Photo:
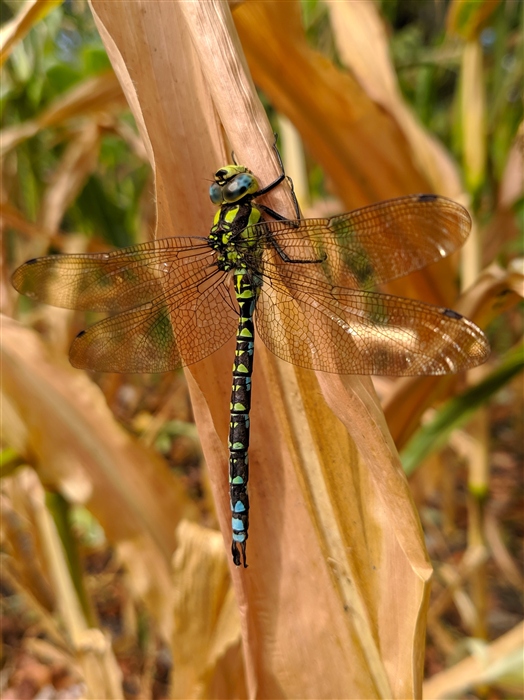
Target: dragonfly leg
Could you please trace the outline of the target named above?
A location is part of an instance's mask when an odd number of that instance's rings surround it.
[[[259,190],[251,196],[254,198],[256,198],[263,195],[268,193],[282,183],[287,177],[283,171],[280,176],[271,183],[265,187]]]
[[[302,218],[299,205],[295,194],[293,181],[290,177],[286,175],[282,159],[277,146],[277,134],[274,134],[275,140],[273,146],[280,168],[280,175],[271,183],[265,187],[257,191],[253,196],[253,199],[268,193],[279,185],[285,180],[287,181],[291,191],[291,195],[293,200],[296,218],[298,219]],[[277,220],[286,220],[288,219],[266,207],[259,205],[264,211]]]
[[[262,210],[268,215],[274,219],[278,221],[284,221],[289,222],[290,226],[297,223],[295,221],[289,220],[284,216],[263,204],[257,203],[257,208]]]
[[[327,258],[327,254],[323,253],[325,254],[320,258],[316,259],[294,259],[289,256],[285,252],[278,243],[274,237],[270,237],[269,239],[272,245],[275,249],[283,261],[287,263],[300,264],[316,264],[323,263]]]
[[[275,140],[273,146],[280,166],[281,174],[287,181],[290,188],[295,210],[295,215],[297,219],[301,219],[302,217],[300,209],[296,195],[294,189],[294,184],[292,178],[286,175],[284,165],[279,151],[277,145],[278,136],[276,133],[274,134]]]

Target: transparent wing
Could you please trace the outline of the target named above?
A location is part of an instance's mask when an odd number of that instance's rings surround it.
[[[63,308],[83,310],[114,311],[123,311],[151,301],[164,294],[166,289],[175,294],[186,287],[192,288],[211,274],[216,260],[216,255],[202,238],[173,238],[161,239],[107,253],[95,254],[52,255],[28,261],[14,272],[12,279],[14,287],[22,294],[39,301]]]
[[[401,376],[449,374],[478,365],[486,359],[489,353],[489,345],[482,331],[469,320],[452,311],[412,300],[364,291],[325,286],[312,293],[296,288],[291,291],[273,279],[270,283],[264,284],[256,306],[255,319],[257,330],[268,349],[281,358],[298,366],[316,370],[344,374]]]
[[[210,355],[222,346],[235,332],[238,322],[238,312],[228,286],[226,273],[216,270],[208,279],[187,289],[165,294],[153,302],[100,321],[77,336],[70,349],[70,361],[76,367],[106,372],[164,372],[195,363]]]
[[[252,227],[266,244],[275,247],[292,261],[300,261],[290,269],[305,268],[311,280],[329,281],[331,284],[356,289],[367,289],[413,272],[439,260],[460,247],[468,236],[472,222],[467,211],[457,203],[438,195],[409,195],[376,204],[328,219],[308,219],[293,221],[269,221]],[[322,261],[309,264],[304,261]]]

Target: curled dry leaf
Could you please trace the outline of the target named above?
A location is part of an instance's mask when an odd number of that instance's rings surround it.
[[[236,677],[229,675],[232,661],[231,655],[235,656],[237,669],[242,667],[240,623],[232,589],[222,537],[217,533],[187,521],[181,521],[177,529],[178,547],[173,560],[174,624],[172,643],[174,668],[172,682],[178,698],[202,697],[217,697],[210,691],[214,687],[226,687],[233,682],[236,686],[233,696],[239,697],[247,696],[242,674]]]
[[[115,421],[100,390],[84,375],[65,365],[64,361],[51,360],[36,335],[3,316],[2,323],[2,401],[10,407],[4,416],[9,422],[3,425],[4,433],[12,445],[13,430],[20,421],[25,427],[25,432],[17,434],[26,441],[16,447],[36,464],[42,483],[59,491],[71,502],[83,503],[91,509],[112,541],[134,538],[145,531],[168,562],[174,547],[174,527],[178,518],[195,512],[180,486],[170,474],[166,465],[154,451],[146,449],[126,433]]]

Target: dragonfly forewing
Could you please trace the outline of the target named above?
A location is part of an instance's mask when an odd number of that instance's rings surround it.
[[[449,199],[435,195],[409,195],[377,204],[327,219],[311,219],[267,222],[265,237],[274,240],[287,257],[296,262],[307,260],[319,260],[320,264],[310,270],[309,275],[335,285],[357,289],[368,289],[420,269],[445,257],[462,246],[471,228],[471,219],[466,209]]]
[[[29,261],[16,270],[12,279],[14,287],[22,294],[39,301],[63,308],[97,311],[123,311],[156,299],[164,293],[184,289],[203,280],[210,274],[216,255],[202,239],[192,238],[164,238],[109,253],[91,254],[52,255]]]

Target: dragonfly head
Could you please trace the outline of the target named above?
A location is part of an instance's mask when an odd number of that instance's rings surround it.
[[[233,203],[238,201],[249,195],[254,194],[259,189],[257,180],[251,171],[244,166],[238,165],[226,165],[218,170],[214,176],[215,181],[210,188],[210,198],[212,202],[218,206],[224,203]]]

